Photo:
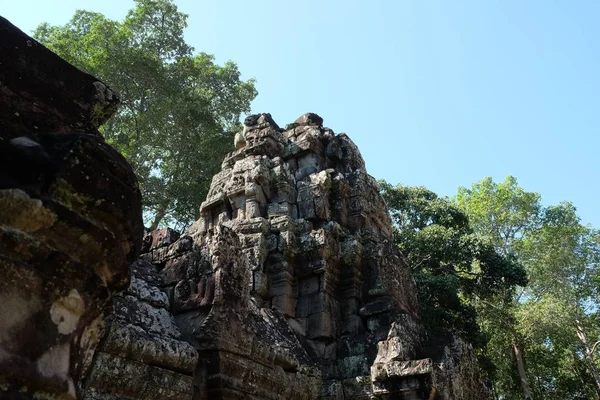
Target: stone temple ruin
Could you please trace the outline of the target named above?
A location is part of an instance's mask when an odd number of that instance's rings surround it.
[[[104,142],[97,128],[115,112],[119,98],[105,84],[73,67],[7,22],[0,18],[0,154],[0,371],[0,399],[87,399],[91,400],[184,399],[338,399],[488,399],[490,394],[479,375],[477,362],[470,346],[455,338],[438,340],[434,347],[421,325],[415,286],[408,269],[392,242],[391,220],[374,178],[368,175],[360,152],[347,135],[333,133],[316,114],[305,114],[282,130],[267,113],[246,117],[244,131],[236,135],[236,149],[226,157],[200,209],[200,219],[182,235],[168,228],[143,234],[140,194],[135,176],[124,158]]]

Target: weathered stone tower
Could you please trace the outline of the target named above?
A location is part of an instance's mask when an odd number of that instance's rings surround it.
[[[402,395],[406,399],[426,398],[430,387],[431,359],[417,359],[423,335],[419,322],[415,286],[392,241],[391,221],[374,179],[366,173],[364,162],[357,148],[347,136],[323,127],[321,117],[308,113],[281,130],[267,113],[248,117],[245,122],[245,145],[225,158],[221,172],[214,177],[207,199],[200,207],[201,218],[184,235],[167,248],[155,246],[145,258],[157,266],[165,278],[164,289],[171,295],[174,318],[185,339],[198,350],[203,379],[198,389],[202,398],[310,399],[323,398],[368,399],[374,396]]]

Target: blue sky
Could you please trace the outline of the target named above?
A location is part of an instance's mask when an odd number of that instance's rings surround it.
[[[499,181],[512,174],[526,190],[540,192],[546,205],[569,199],[575,204],[583,221],[600,229],[600,160],[600,106],[600,1],[507,0],[407,1],[309,0],[305,1],[257,0],[176,0],[180,10],[190,15],[185,39],[199,51],[215,54],[217,61],[235,60],[245,78],[256,77],[259,95],[253,104],[253,112],[269,112],[282,127],[307,111],[318,113],[335,132],[346,132],[359,146],[370,174],[393,183],[425,186],[441,195],[455,195],[457,186],[466,186],[489,175]],[[134,2],[123,0],[0,0],[0,14],[28,33],[40,23],[64,24],[78,8],[98,11],[114,19],[121,19]]]

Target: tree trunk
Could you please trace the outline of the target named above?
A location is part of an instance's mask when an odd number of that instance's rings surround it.
[[[517,363],[518,371],[522,386],[525,400],[531,400],[533,399],[527,377],[525,372],[525,368],[521,351],[516,341],[513,341],[513,348]]]
[[[584,347],[584,355],[587,362],[594,378],[595,383],[595,387],[599,400],[600,398],[600,374],[596,365],[593,358],[593,353],[594,347],[590,347],[587,341],[587,337],[583,327],[579,320],[576,320],[577,326],[577,335]]]
[[[157,211],[149,229],[151,231],[155,230],[166,214],[166,210],[165,210],[161,208]]]

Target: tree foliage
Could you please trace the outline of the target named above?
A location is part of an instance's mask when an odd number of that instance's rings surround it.
[[[135,6],[122,21],[110,20],[100,13],[78,10],[70,21],[63,26],[39,25],[34,34],[35,38],[74,65],[106,82],[121,95],[122,104],[118,112],[102,129],[105,139],[122,152],[132,165],[139,179],[144,201],[145,218],[155,228],[161,221],[186,225],[197,217],[197,209],[205,197],[212,177],[218,170],[223,156],[232,149],[233,136],[230,132],[238,128],[241,113],[249,112],[251,102],[257,94],[253,80],[242,81],[236,64],[230,61],[221,66],[214,63],[214,56],[203,53],[194,54],[194,49],[185,42],[183,33],[187,25],[187,15],[179,12],[172,0],[135,0]]]
[[[599,301],[600,297],[600,232],[582,224],[573,205],[567,202],[543,207],[540,194],[523,190],[512,176],[497,184],[490,177],[475,183],[469,188],[460,188],[454,201],[440,198],[427,189],[396,186],[381,182],[381,187],[393,220],[397,243],[412,269],[418,288],[424,322],[432,332],[454,332],[483,349],[487,339],[486,353],[495,368],[495,389],[500,399],[588,399],[600,397],[600,377],[598,373],[598,351],[600,347]]]
[[[491,338],[488,347],[490,356],[498,369],[496,387],[503,399],[522,399],[525,389],[520,380],[526,379],[532,398],[539,399],[590,399],[600,395],[600,382],[593,344],[600,338],[598,319],[600,243],[600,232],[582,224],[573,205],[566,202],[551,206],[542,207],[540,195],[520,188],[515,177],[508,177],[504,182],[496,183],[490,178],[477,182],[470,188],[460,188],[455,201],[467,214],[477,235],[490,241],[500,253],[513,254],[528,273],[529,285],[521,288],[511,297],[478,308],[479,323]],[[516,345],[522,354],[525,376],[520,376],[515,367],[515,354],[509,356]]]
[[[423,319],[430,332],[444,333],[451,332],[459,335],[479,348],[485,348],[486,337],[482,335],[476,320],[476,311],[472,301],[479,298],[488,299],[505,292],[511,292],[516,285],[524,285],[526,281],[524,270],[511,258],[498,253],[491,245],[474,234],[466,214],[451,202],[422,187],[412,187],[394,186],[382,181],[380,186],[394,223],[395,239],[402,253],[409,263],[416,281]]]

